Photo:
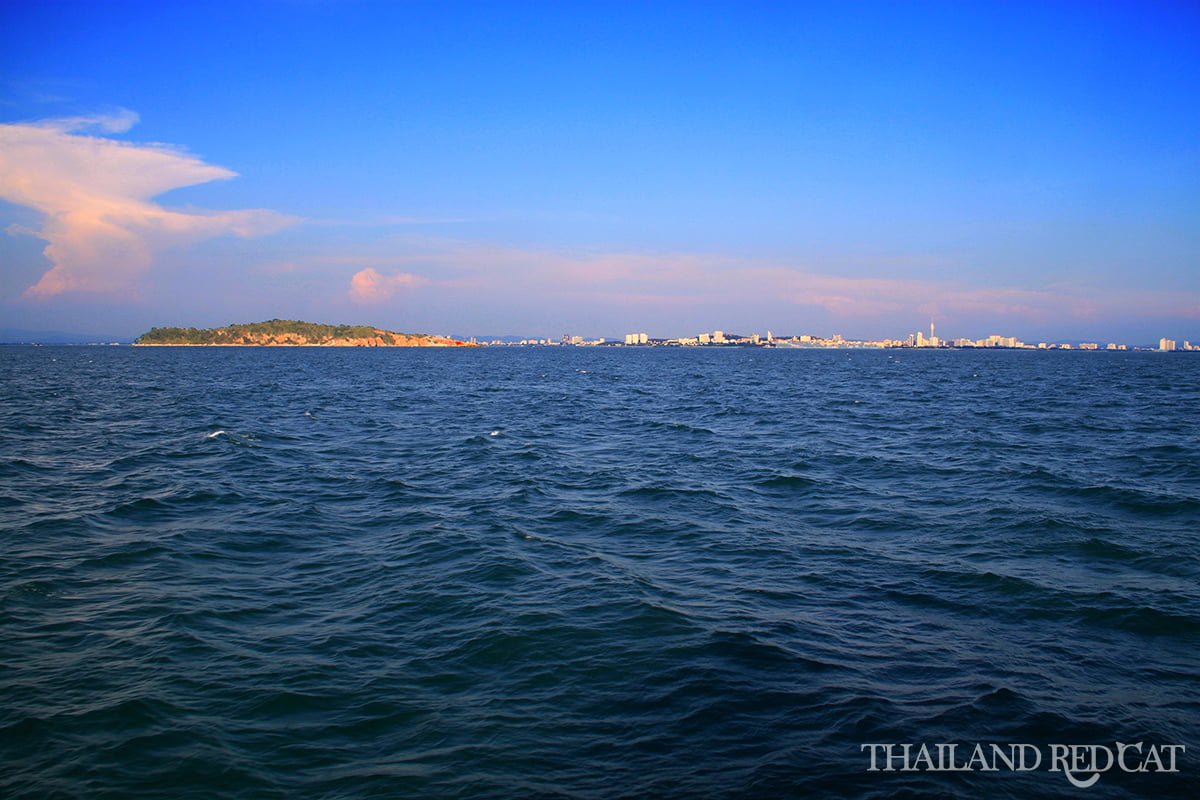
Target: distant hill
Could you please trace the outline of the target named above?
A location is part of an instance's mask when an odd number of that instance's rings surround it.
[[[263,322],[231,325],[208,329],[169,327],[156,327],[138,337],[133,344],[141,346],[245,346],[422,347],[443,347],[470,346],[459,340],[425,334],[400,333],[362,325],[330,325],[300,321],[275,319]]]

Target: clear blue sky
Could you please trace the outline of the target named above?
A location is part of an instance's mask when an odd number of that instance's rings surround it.
[[[0,229],[0,326],[134,335],[153,324],[213,325],[279,316],[461,334],[616,335],[633,329],[674,336],[712,329],[899,337],[937,317],[940,334],[974,336],[998,332],[1027,338],[1200,339],[1200,7],[1193,3],[370,3],[366,2],[120,3],[11,2],[0,14]]]

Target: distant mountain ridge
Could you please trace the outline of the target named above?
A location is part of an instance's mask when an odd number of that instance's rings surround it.
[[[299,346],[364,347],[452,347],[471,346],[459,340],[427,334],[401,333],[363,325],[332,325],[293,320],[274,320],[206,329],[171,327],[156,327],[138,337],[134,342],[134,346]]]

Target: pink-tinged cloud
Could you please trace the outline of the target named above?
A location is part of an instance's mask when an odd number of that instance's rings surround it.
[[[767,300],[782,299],[801,307],[809,306],[849,320],[917,312],[922,316],[991,313],[1039,319],[1080,309],[1078,294],[1070,291],[1028,290],[1004,287],[967,287],[953,281],[913,278],[864,277],[821,272],[805,266],[702,253],[574,252],[491,246],[428,238],[392,239],[388,246],[403,252],[380,258],[393,266],[421,265],[441,270],[438,287],[503,296],[514,287],[536,286],[543,296],[559,301],[580,300],[617,307],[675,306],[684,304],[753,307]]]
[[[294,223],[296,219],[268,210],[205,211],[168,209],[151,201],[153,197],[172,189],[235,177],[236,173],[164,145],[127,143],[84,133],[88,129],[110,134],[126,131],[138,120],[135,114],[125,111],[113,115],[52,120],[35,123],[0,125],[0,199],[37,210],[44,215],[40,227],[26,231],[48,242],[44,252],[53,267],[25,292],[26,297],[43,298],[67,292],[113,292],[128,288],[137,276],[154,266],[156,255],[166,249],[221,235],[248,237],[272,233]]]
[[[365,268],[352,275],[349,293],[351,300],[365,304],[372,304],[384,302],[402,290],[414,288],[426,284],[426,279],[410,273],[382,274],[373,268]]]
[[[938,320],[939,328],[970,327],[978,320],[1005,319],[1044,326],[1065,319],[1090,320],[1144,316],[1200,316],[1197,292],[1055,284],[1031,288],[1004,286],[974,286],[944,274],[916,275],[909,265],[883,264],[894,276],[880,273],[880,263],[861,265],[877,274],[854,275],[855,265],[830,266],[708,253],[574,250],[509,246],[426,236],[389,236],[351,253],[307,254],[300,259],[306,268],[328,272],[331,280],[342,281],[346,270],[366,261],[375,265],[356,274],[349,295],[359,302],[377,302],[418,283],[428,285],[428,302],[445,309],[476,302],[513,309],[513,315],[528,314],[572,320],[603,314],[615,319],[639,320],[670,319],[672,324],[714,325],[723,317],[757,318],[770,313],[763,325],[805,324],[805,320],[843,321],[857,329],[873,327],[885,336],[897,320]],[[432,280],[404,278],[410,271],[437,276]]]

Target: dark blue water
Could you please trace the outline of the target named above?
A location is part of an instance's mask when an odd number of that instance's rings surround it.
[[[1200,698],[1200,359],[1189,354],[546,349],[475,350],[28,348],[0,348],[0,794],[9,797],[466,798],[1187,796],[1198,775]],[[1141,741],[1188,746],[1177,775],[1108,773],[1084,793],[1058,773],[869,773],[863,742],[1108,743]]]

